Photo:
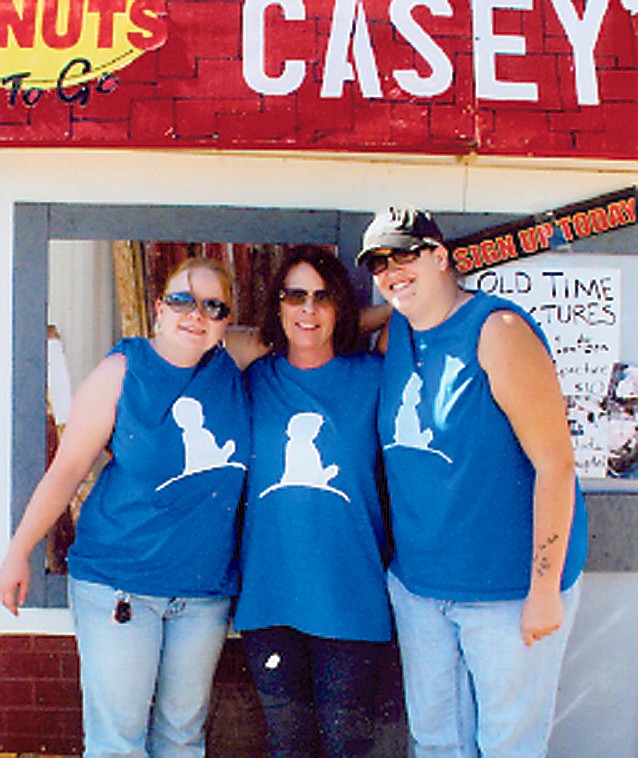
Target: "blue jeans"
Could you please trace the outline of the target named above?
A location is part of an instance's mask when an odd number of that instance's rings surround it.
[[[393,574],[388,575],[388,584],[396,620],[402,663],[408,715],[415,756],[434,758],[538,758],[545,757],[553,719],[560,669],[568,637],[573,624],[580,593],[580,581],[562,594],[564,606],[564,623],[557,631],[530,647],[524,645],[520,630],[521,601],[462,603],[425,598],[412,594]]]
[[[350,758],[367,755],[372,748],[376,693],[380,659],[385,643],[328,639],[306,634],[289,627],[280,626],[241,633],[250,668],[257,685],[268,728],[271,757],[276,758]]]
[[[226,598],[165,598],[130,595],[131,619],[125,623],[118,623],[112,619],[117,595],[112,587],[69,578],[69,593],[81,661],[81,677],[86,758],[126,757],[131,758],[202,758],[205,753],[205,722],[208,712],[213,677],[226,635],[230,600]]]

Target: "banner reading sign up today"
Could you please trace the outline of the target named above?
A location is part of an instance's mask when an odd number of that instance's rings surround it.
[[[427,0],[53,0],[0,0],[0,145],[180,147],[448,154],[478,154],[633,159],[638,153],[638,0]]]
[[[514,221],[491,227],[448,241],[452,263],[459,274],[465,275],[554,249],[568,248],[573,242],[598,236],[636,224],[636,186],[626,188],[541,213],[523,217]]]

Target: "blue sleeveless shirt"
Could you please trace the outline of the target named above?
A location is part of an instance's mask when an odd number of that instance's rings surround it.
[[[535,472],[504,413],[494,401],[487,376],[478,361],[477,350],[481,329],[492,311],[504,309],[516,312],[529,324],[547,347],[547,342],[535,321],[514,303],[478,292],[446,321],[430,330],[414,331],[404,316],[395,312],[391,318],[389,346],[384,364],[379,420],[379,430],[389,485],[395,553],[390,568],[409,590],[420,596],[457,601],[483,601],[525,598],[529,590],[533,543],[533,492]],[[583,495],[575,481],[575,509],[562,583],[563,590],[571,586],[583,570],[587,547],[587,526]]]
[[[233,627],[245,631],[282,624],[319,637],[350,640],[386,641],[390,639],[390,617],[382,556],[385,546],[385,531],[375,475],[380,457],[376,427],[381,361],[378,355],[338,356],[319,368],[302,370],[292,366],[284,356],[267,357],[253,364],[247,371],[252,410],[252,457],[248,478],[246,515],[240,558],[242,584]]]
[[[242,375],[224,348],[209,351],[194,368],[179,368],[161,358],[146,339],[127,338],[118,343],[111,352],[124,354],[127,364],[111,442],[112,459],[106,466],[81,509],[77,527],[77,536],[69,554],[69,571],[75,578],[104,584],[130,592],[163,597],[227,597],[236,593],[237,579],[233,559],[236,543],[236,508],[241,495],[249,451],[249,406]]]

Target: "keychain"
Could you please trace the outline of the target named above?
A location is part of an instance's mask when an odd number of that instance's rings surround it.
[[[116,602],[113,615],[114,620],[118,623],[123,624],[130,621],[132,616],[132,611],[130,601],[130,596],[119,589],[116,593]]]

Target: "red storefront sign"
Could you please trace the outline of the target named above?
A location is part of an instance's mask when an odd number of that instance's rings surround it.
[[[585,157],[632,159],[638,155],[638,0],[459,0],[294,0],[0,0],[0,145],[18,145],[305,150]]]

